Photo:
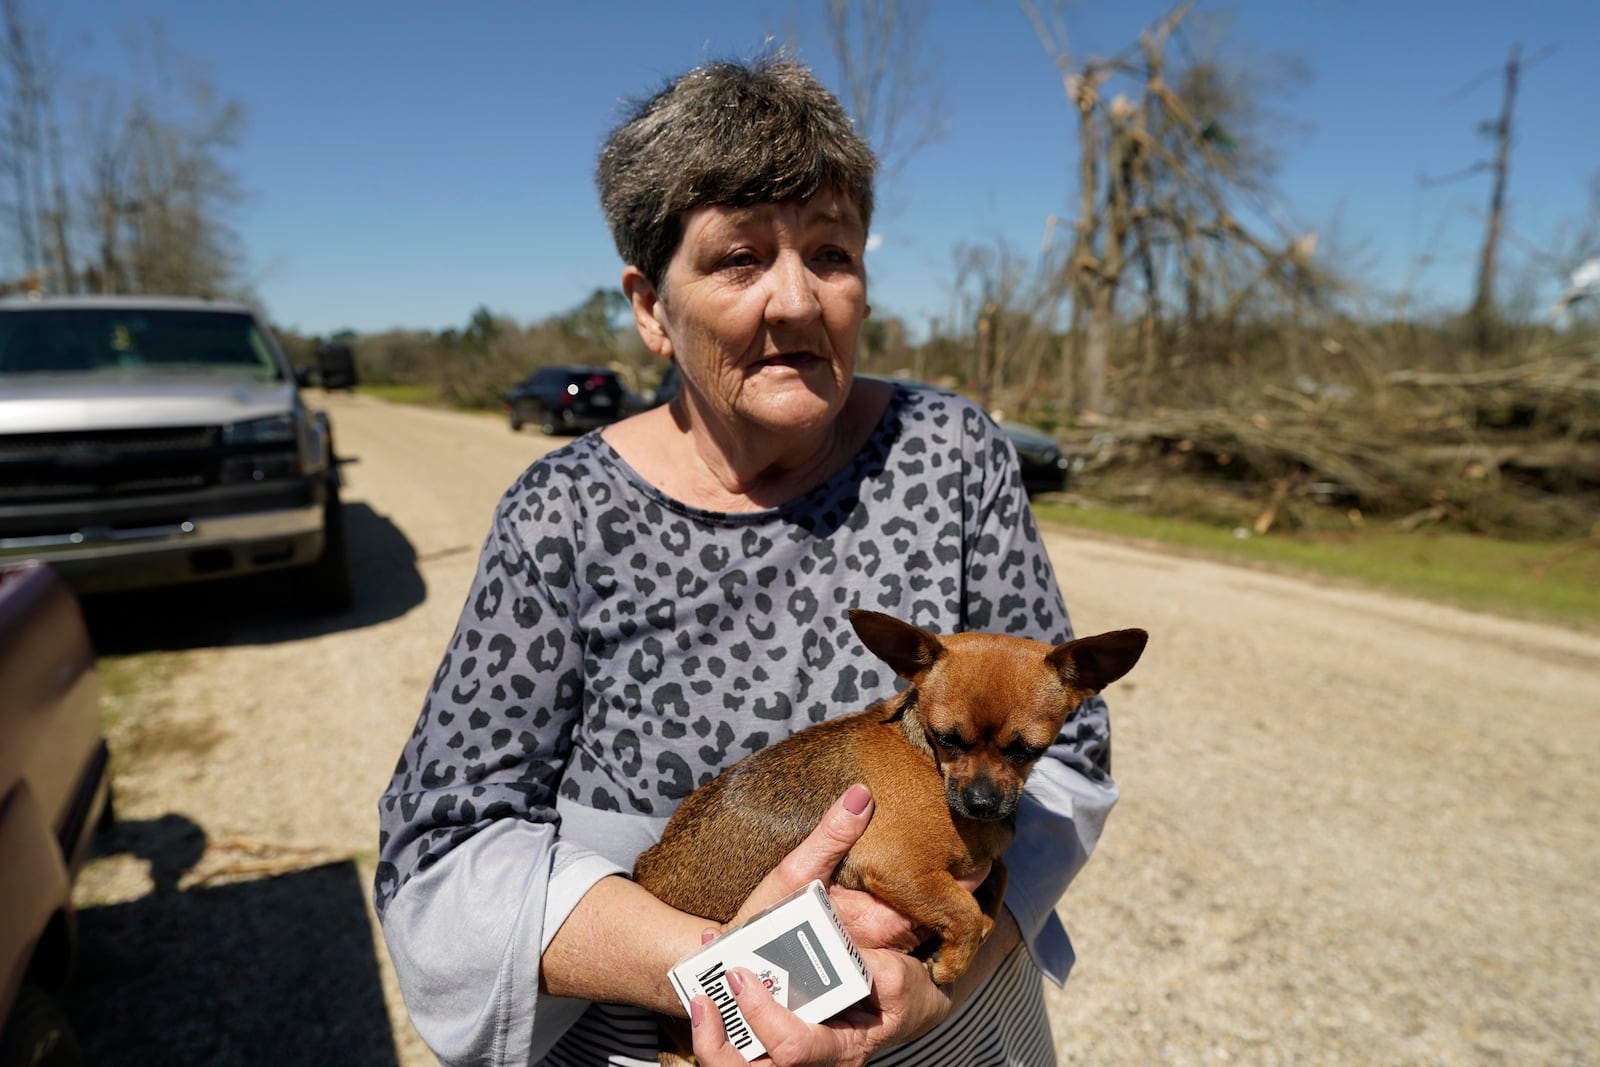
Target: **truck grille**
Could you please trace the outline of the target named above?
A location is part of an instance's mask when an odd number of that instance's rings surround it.
[[[0,503],[19,504],[83,500],[199,488],[218,484],[222,454],[217,427],[203,426],[72,433],[0,435]]]

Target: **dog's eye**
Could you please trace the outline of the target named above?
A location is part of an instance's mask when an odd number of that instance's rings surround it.
[[[1036,760],[1044,754],[1045,748],[1028,745],[1018,739],[1004,749],[1004,754],[1008,760],[1019,763],[1028,763]]]
[[[930,734],[935,743],[945,748],[960,752],[965,751],[971,747],[959,735],[953,732],[930,730]]]

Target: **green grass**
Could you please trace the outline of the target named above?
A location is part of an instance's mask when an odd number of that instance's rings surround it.
[[[102,728],[109,733],[132,715],[137,715],[139,703],[150,692],[163,690],[169,682],[173,671],[170,659],[158,654],[145,653],[132,655],[104,655],[97,658],[96,667],[101,692]]]
[[[1451,532],[1401,532],[1377,528],[1341,534],[1236,536],[1233,530],[1191,521],[1155,517],[1124,511],[1036,501],[1033,508],[1039,520],[1117,537],[1157,543],[1227,561],[1354,582],[1374,588],[1437,600],[1471,609],[1584,627],[1600,627],[1600,544],[1510,542]]]

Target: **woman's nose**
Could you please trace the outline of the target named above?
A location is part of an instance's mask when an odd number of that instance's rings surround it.
[[[820,306],[814,287],[815,277],[798,253],[786,252],[777,257],[769,273],[770,287],[767,308],[767,319],[775,325],[792,325],[809,321],[817,316]]]

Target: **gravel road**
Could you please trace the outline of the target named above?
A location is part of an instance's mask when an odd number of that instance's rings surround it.
[[[1600,1059],[1600,635],[1506,620],[1049,531],[1047,540],[1080,633],[1137,625],[1153,634],[1145,660],[1111,692],[1121,801],[1095,858],[1060,906],[1080,958],[1069,983],[1047,992],[1063,1064],[1580,1064]],[[500,420],[327,395],[345,471],[358,606],[343,618],[307,625],[276,598],[273,584],[129,596],[88,605],[102,653],[141,653],[147,683],[122,697],[128,709],[114,726],[120,825],[80,884],[84,954],[70,1005],[94,1063],[431,1065],[405,1018],[367,900],[376,839],[376,805],[456,617],[495,499],[548,439],[510,433]]]

